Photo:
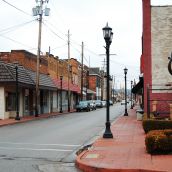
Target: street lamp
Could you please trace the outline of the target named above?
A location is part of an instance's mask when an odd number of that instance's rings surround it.
[[[60,113],[63,113],[62,106],[62,84],[63,76],[60,76],[61,85],[61,89],[60,96],[61,97],[60,100]]]
[[[125,111],[124,116],[128,116],[127,107],[127,86],[126,77],[128,69],[126,67],[124,68],[125,80]]]
[[[102,30],[103,30],[103,34],[106,44],[106,48],[105,46],[106,52],[106,56],[107,60],[106,58],[107,64],[106,63],[107,67],[107,72],[106,70],[107,74],[107,85],[106,83],[107,89],[106,87],[107,92],[106,97],[107,97],[106,102],[106,127],[105,131],[103,135],[103,138],[113,138],[113,136],[110,128],[111,124],[110,125],[109,109],[109,51],[110,45],[112,41],[113,35],[112,28],[109,27],[107,22],[106,28],[105,26]]]
[[[15,68],[16,72],[16,115],[15,120],[20,120],[19,113],[19,106],[18,93],[18,67],[16,64]]]
[[[131,81],[131,108],[129,109],[133,109],[132,98],[132,93],[133,81]]]

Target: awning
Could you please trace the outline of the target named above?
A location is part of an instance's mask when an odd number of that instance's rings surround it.
[[[17,63],[16,64],[12,63],[6,63],[2,61],[0,61],[0,82],[4,84],[10,83],[12,84],[16,83],[16,66],[17,64],[18,78],[18,82],[19,86],[24,87],[35,88],[36,82],[36,72],[30,70],[25,68],[25,67]],[[57,90],[57,88],[55,84],[52,81],[49,75],[43,74],[40,73],[39,78],[39,87],[40,89],[49,90]]]
[[[143,82],[143,77],[140,77],[140,81],[132,88],[132,93],[137,94],[142,94]]]

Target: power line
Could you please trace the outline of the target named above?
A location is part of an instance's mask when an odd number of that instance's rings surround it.
[[[65,34],[56,27],[51,23],[45,20],[44,21],[44,22],[52,26],[54,29],[59,31],[60,33],[61,34],[66,37],[67,37],[66,34]]]
[[[14,30],[26,25],[34,21],[37,21],[35,19],[30,21],[17,25],[4,29],[0,30],[0,34],[2,32],[6,32],[1,34],[1,35],[4,34],[11,32]]]
[[[113,63],[114,63],[118,64],[122,66],[125,66],[125,64],[112,60],[109,60]],[[127,66],[132,67],[140,68],[138,66],[128,65],[127,63]]]
[[[32,15],[24,11],[13,5],[5,0],[1,0],[10,6],[25,14],[31,16],[32,16]]]
[[[52,0],[50,2],[50,3],[52,7],[53,8],[54,8],[56,14],[58,14],[56,15],[60,17],[60,19],[62,22],[65,28],[67,28],[66,25],[67,24],[63,22],[67,20],[64,20],[61,16],[59,12],[60,11],[55,8],[57,6],[55,5],[54,4]],[[56,21],[55,22],[57,25]],[[61,30],[60,32],[62,33]]]
[[[51,23],[46,21],[44,21],[50,25],[60,32],[60,34],[64,35],[66,38],[66,34],[65,34],[61,31],[58,29],[56,28],[58,27],[56,27]],[[97,56],[98,56],[98,54],[88,48],[85,48],[85,50]],[[78,45],[76,46],[80,46],[82,45],[75,40],[71,39],[72,43]],[[56,33],[53,31],[56,35],[58,33]],[[59,34],[58,37],[60,37]],[[63,39],[62,36],[61,39]],[[45,23],[44,22],[44,24],[45,24]],[[48,27],[48,26],[47,25],[47,27]]]
[[[56,49],[61,48],[67,46],[67,43],[60,46],[58,46],[56,47],[51,49],[52,51]]]
[[[97,56],[100,56],[98,54],[91,50],[87,48],[85,48],[86,50],[93,54]]]
[[[44,25],[56,36],[62,40],[66,42],[68,42],[56,33],[49,27],[43,22]]]
[[[22,45],[26,47],[28,47],[32,49],[36,49],[34,48],[20,42],[6,36],[0,34],[0,36],[12,41],[13,42],[17,43],[18,44]]]

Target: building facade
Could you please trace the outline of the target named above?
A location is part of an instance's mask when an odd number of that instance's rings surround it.
[[[151,0],[142,0],[143,10],[143,27],[142,44],[141,67],[140,66],[141,72],[142,77],[143,75],[143,80],[139,83],[143,82],[143,91],[142,91],[144,103],[144,111],[149,113],[154,111],[165,112],[169,112],[170,108],[170,101],[172,100],[171,83],[172,79],[170,74],[168,71],[168,61],[169,63],[168,57],[170,56],[172,49],[171,50],[172,40],[172,6],[151,6]],[[140,89],[142,84],[137,84]]]
[[[47,54],[40,57],[39,76],[39,89],[38,112],[39,114],[60,112],[61,106],[63,111],[67,111],[70,106],[70,109],[74,109],[79,100],[81,100],[81,95],[83,96],[83,100],[101,99],[101,85],[102,79],[99,73],[90,74],[87,66],[83,65],[83,72],[81,69],[81,64],[77,60],[73,58],[69,59],[59,59],[59,57],[46,53]],[[19,117],[35,115],[36,111],[36,81],[37,77],[36,74],[36,70],[37,56],[27,51],[23,50],[13,50],[10,52],[1,52],[0,55],[0,96],[0,119],[14,118],[16,114],[16,98],[17,88],[16,84],[18,84],[19,110]],[[18,79],[17,79],[16,75],[18,73]],[[17,65],[17,71],[15,70]],[[61,94],[62,96],[62,102],[61,99]],[[95,70],[99,70],[98,68]]]

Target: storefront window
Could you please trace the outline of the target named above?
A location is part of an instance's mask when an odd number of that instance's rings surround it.
[[[9,93],[8,91],[6,98],[6,111],[15,111],[16,109],[16,94],[14,93]]]
[[[46,106],[48,105],[48,92],[45,91],[44,93],[43,100],[43,105]]]

